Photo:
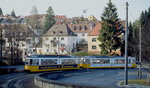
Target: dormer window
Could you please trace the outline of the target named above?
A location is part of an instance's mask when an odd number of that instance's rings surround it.
[[[83,26],[82,29],[83,31],[86,30],[86,26]]]
[[[53,36],[56,32],[54,31],[52,32]]]
[[[79,26],[79,30],[83,29],[81,28],[83,27]]]
[[[73,30],[75,31],[76,30],[76,26],[74,26]]]
[[[84,30],[88,29],[86,28],[88,27],[84,26]]]
[[[62,34],[64,32],[61,31],[58,33]]]

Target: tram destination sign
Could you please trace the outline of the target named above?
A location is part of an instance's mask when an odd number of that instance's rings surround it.
[[[61,65],[48,65],[46,66],[39,66],[39,70],[50,69],[56,69],[61,68]]]

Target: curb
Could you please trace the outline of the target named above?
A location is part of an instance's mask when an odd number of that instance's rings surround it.
[[[121,82],[125,81],[123,80],[122,80],[118,82],[117,85],[119,88],[150,88],[150,86],[147,86],[135,84],[122,85],[121,86]]]

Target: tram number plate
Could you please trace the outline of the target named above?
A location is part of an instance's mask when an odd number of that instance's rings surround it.
[[[39,66],[39,70],[48,69],[54,69],[61,68],[61,65],[49,65],[47,66]]]

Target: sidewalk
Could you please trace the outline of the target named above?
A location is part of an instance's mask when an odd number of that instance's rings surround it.
[[[117,84],[118,87],[121,88],[150,88],[150,86],[147,86],[135,84],[122,85],[120,84],[124,81],[119,81]]]
[[[0,74],[4,74],[12,72],[19,72],[24,70],[24,65],[19,65],[15,66],[0,66]]]

